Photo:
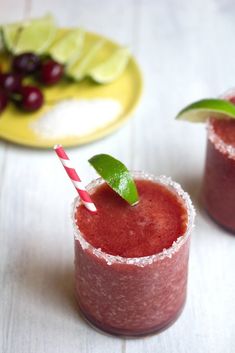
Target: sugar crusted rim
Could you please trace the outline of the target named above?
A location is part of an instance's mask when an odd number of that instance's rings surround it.
[[[216,133],[213,126],[213,118],[210,118],[207,123],[207,130],[208,138],[217,150],[223,154],[227,155],[229,159],[235,159],[235,147],[232,146],[232,145],[225,143],[221,137],[217,134]]]
[[[195,210],[188,193],[185,192],[179,184],[175,182],[169,177],[163,176],[155,177],[154,175],[143,172],[138,172],[134,171],[132,174],[134,178],[142,180],[150,180],[167,186],[177,194],[184,202],[186,208],[188,219],[186,232],[182,235],[179,235],[176,241],[174,241],[170,248],[164,249],[160,252],[153,255],[145,256],[143,257],[127,258],[121,256],[108,254],[102,251],[101,248],[96,248],[87,241],[84,237],[82,233],[79,229],[77,225],[75,217],[75,213],[77,208],[81,203],[79,196],[76,197],[72,205],[72,221],[74,233],[75,240],[79,241],[81,246],[84,250],[88,249],[96,256],[105,260],[109,266],[115,263],[122,264],[127,264],[134,265],[142,267],[153,263],[159,260],[162,260],[167,257],[171,258],[173,254],[177,252],[186,241],[191,233],[194,226]],[[100,185],[104,183],[104,181],[102,178],[98,178],[89,183],[86,190],[90,191],[94,189]]]
[[[235,159],[235,147],[223,141],[223,139],[217,134],[216,133],[213,126],[213,117],[208,119],[207,124],[207,130],[208,138],[217,150],[223,154],[225,154],[231,159]],[[219,98],[227,100],[235,96],[235,88],[230,88],[232,89],[227,90],[224,94],[220,95]]]

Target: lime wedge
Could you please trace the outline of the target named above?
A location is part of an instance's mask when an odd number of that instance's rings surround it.
[[[105,40],[100,40],[98,41],[97,41],[93,44],[89,43],[85,43],[85,46],[81,56],[79,54],[79,58],[75,58],[75,59],[71,61],[67,68],[66,73],[68,76],[77,81],[81,80],[87,76],[96,59],[97,54],[101,49],[104,44]]]
[[[102,84],[108,83],[113,81],[119,77],[127,66],[130,56],[130,51],[126,48],[120,48],[115,51],[112,55],[103,62],[100,64],[92,68],[93,69],[89,72],[89,76],[95,81]]]
[[[84,36],[84,31],[80,29],[74,29],[67,32],[64,36],[53,43],[49,50],[49,54],[51,55],[53,59],[62,64],[68,64],[71,59],[76,55],[77,59],[81,52],[83,46]]]
[[[47,15],[40,18],[31,20],[27,22],[23,23],[23,26],[16,43],[12,48],[13,54],[18,54],[26,52],[33,52],[37,54],[41,54],[45,52],[51,44],[55,37],[57,28],[56,27],[54,19],[51,15]]]
[[[90,160],[89,158],[89,163],[93,166],[99,175],[106,181],[109,186],[125,200],[131,205],[137,204],[139,200],[138,194],[135,183],[130,173],[124,164],[118,160],[109,155],[105,154],[94,155]]]
[[[4,48],[4,43],[3,34],[0,28],[0,53]]]
[[[226,117],[235,118],[235,105],[234,105],[228,101],[220,99],[204,99],[193,103],[187,106],[177,114],[176,119],[181,120],[186,120],[192,122],[205,122],[211,115],[213,118],[222,119]]]
[[[4,25],[1,27],[2,31],[3,39],[6,49],[12,52],[16,44],[21,30],[23,26],[21,23],[11,23],[13,24],[8,24]]]

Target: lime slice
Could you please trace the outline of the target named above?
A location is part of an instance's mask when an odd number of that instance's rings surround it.
[[[71,59],[76,55],[77,59],[81,52],[82,48],[84,39],[84,31],[80,29],[74,29],[67,32],[64,36],[53,43],[49,50],[49,54],[51,55],[53,59],[62,64],[68,64]]]
[[[3,34],[0,28],[0,53],[4,48],[4,43]]]
[[[97,54],[101,49],[105,42],[104,40],[98,40],[100,41],[96,41],[93,45],[90,43],[85,43],[85,46],[81,56],[79,54],[79,58],[75,58],[68,66],[66,72],[67,75],[73,79],[77,81],[79,81],[88,76],[90,69],[93,65],[96,58]]]
[[[113,53],[113,54],[102,63],[96,66],[89,72],[89,76],[95,81],[102,84],[111,82],[118,78],[122,73],[126,67],[128,63],[130,57],[130,53],[128,49],[126,48],[121,48],[117,50]]]
[[[130,173],[124,164],[118,160],[109,155],[105,154],[94,155],[90,160],[89,158],[89,163],[93,166],[99,175],[106,181],[109,186],[125,200],[131,205],[137,204],[139,200],[138,194],[135,183]]]
[[[6,49],[10,51],[13,51],[19,37],[19,35],[23,25],[20,23],[13,23],[11,24],[7,24],[2,26],[2,31],[3,39]]]
[[[182,120],[186,120],[192,122],[205,122],[211,115],[214,118],[222,119],[226,117],[235,118],[235,105],[234,105],[228,101],[219,99],[204,99],[193,103],[187,106],[177,114],[176,119]]]
[[[12,51],[16,54],[27,52],[33,52],[37,54],[41,54],[45,52],[51,44],[55,37],[57,28],[56,27],[54,19],[50,14],[45,16],[38,19],[34,19],[24,23],[15,46],[12,47]]]

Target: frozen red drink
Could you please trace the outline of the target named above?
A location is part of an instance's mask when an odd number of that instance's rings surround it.
[[[73,213],[73,217],[75,233],[75,276],[76,298],[81,311],[87,320],[100,329],[113,334],[137,336],[156,332],[170,325],[179,315],[184,305],[186,297],[188,262],[190,235],[193,224],[194,212],[189,196],[184,192],[179,185],[164,177],[157,178],[141,173],[133,173],[139,194],[139,203],[135,206],[131,206],[113,191],[102,179],[92,182],[88,187],[98,211],[96,215],[92,214],[76,198]]]
[[[210,118],[208,122],[208,131],[207,150],[203,186],[203,201],[208,212],[215,221],[226,228],[234,232],[235,230],[235,150],[235,119],[226,118],[224,119],[220,119]],[[227,96],[228,100],[235,104],[235,91],[234,96],[232,95]]]

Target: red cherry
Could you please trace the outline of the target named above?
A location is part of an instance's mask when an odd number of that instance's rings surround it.
[[[20,75],[13,73],[1,73],[0,76],[0,85],[3,90],[7,93],[9,94],[14,93],[18,93],[21,88],[22,79]]]
[[[24,110],[29,111],[34,111],[39,109],[42,105],[44,101],[44,98],[42,93],[40,89],[34,86],[23,86],[21,89],[20,93],[21,95],[20,105]]]
[[[64,67],[60,64],[55,61],[50,59],[43,63],[41,69],[41,80],[43,84],[48,85],[52,85],[58,82],[62,77],[64,73]]]
[[[12,63],[12,68],[14,71],[22,74],[25,75],[31,74],[35,72],[39,69],[41,62],[39,57],[33,53],[29,52],[27,53],[23,53],[14,57]]]
[[[5,92],[1,90],[0,91],[0,113],[2,113],[5,109],[7,106],[8,102],[8,98]]]

